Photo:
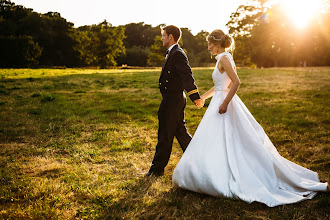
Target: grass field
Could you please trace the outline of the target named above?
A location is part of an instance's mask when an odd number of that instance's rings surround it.
[[[161,97],[158,88],[158,80],[160,69],[130,70],[40,69],[0,69],[0,219],[264,219],[329,219],[330,196],[328,192],[319,193],[314,199],[296,204],[271,208],[259,203],[248,204],[242,201],[226,198],[216,198],[178,189],[173,189],[171,183],[171,175],[182,154],[179,144],[175,141],[171,158],[162,178],[147,178],[139,174],[148,171],[153,156],[157,138],[157,112]],[[238,73],[242,82],[238,95],[265,130],[281,155],[294,162],[318,172],[321,181],[330,182],[330,151],[329,142],[330,120],[330,67],[314,68],[239,69]],[[193,135],[206,109],[197,110],[189,100],[186,110],[186,120],[188,129]],[[195,68],[193,72],[201,93],[206,92],[212,85],[211,68]]]

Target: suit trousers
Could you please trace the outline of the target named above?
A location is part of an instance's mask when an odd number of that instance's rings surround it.
[[[158,115],[159,124],[158,135],[158,142],[156,148],[156,150],[150,171],[153,172],[163,172],[165,168],[168,163],[171,153],[174,136],[176,137],[183,151],[184,152],[191,140],[191,137],[186,128],[185,124],[184,115],[184,111],[186,104],[187,99],[185,94],[182,90],[182,92],[162,93],[162,100],[159,108]]]

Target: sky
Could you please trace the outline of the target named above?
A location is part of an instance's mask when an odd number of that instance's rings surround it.
[[[75,27],[86,25],[98,24],[105,19],[114,26],[122,25],[141,22],[152,25],[154,27],[160,24],[173,25],[180,27],[186,27],[195,35],[202,30],[210,32],[216,29],[221,29],[227,33],[228,31],[225,25],[229,20],[232,12],[235,12],[238,6],[245,3],[248,0],[203,0],[201,1],[187,0],[98,0],[11,0],[17,5],[23,5],[24,7],[31,8],[36,12],[40,13],[55,12],[59,12],[63,18],[70,22],[74,23]]]

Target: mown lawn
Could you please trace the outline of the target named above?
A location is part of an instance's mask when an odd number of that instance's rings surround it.
[[[259,203],[248,204],[243,201],[225,198],[216,198],[178,189],[173,189],[171,183],[171,175],[182,154],[178,142],[174,143],[173,152],[164,176],[160,178],[145,178],[141,173],[147,172],[152,160],[157,139],[157,112],[161,97],[158,88],[159,69],[124,70],[50,69],[0,69],[0,219],[329,219],[330,201],[329,191],[318,194],[314,199],[296,204],[271,208]],[[274,143],[281,155],[292,161],[319,173],[320,180],[330,182],[330,149],[329,145],[330,115],[329,91],[330,87],[330,67],[310,68],[239,69],[238,73],[242,83],[238,94]],[[201,93],[206,92],[212,85],[212,68],[195,68],[193,72]],[[186,120],[189,131],[193,134],[206,109],[197,110],[189,100],[186,110]]]

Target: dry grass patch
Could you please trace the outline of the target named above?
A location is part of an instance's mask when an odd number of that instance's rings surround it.
[[[324,219],[329,218],[329,193],[319,193],[313,200],[291,205],[269,208],[262,204],[256,203],[248,204],[242,201],[226,198],[218,198],[173,188],[171,178],[172,173],[182,154],[179,144],[175,140],[172,154],[164,176],[160,178],[147,178],[140,174],[148,171],[156,147],[158,123],[157,112],[161,97],[158,90],[159,69],[137,70],[95,70],[73,69],[58,70],[42,69],[35,70],[25,69],[10,69],[1,71],[0,91],[0,219]],[[329,102],[329,68],[305,68],[249,69],[241,68],[237,71],[242,81],[239,96],[265,130],[282,156],[294,162],[318,172],[322,181],[330,181],[329,148],[330,115]],[[197,110],[189,100],[186,109],[186,122],[191,135],[195,131],[206,109]],[[195,68],[193,74],[202,93],[212,87],[211,68]]]

